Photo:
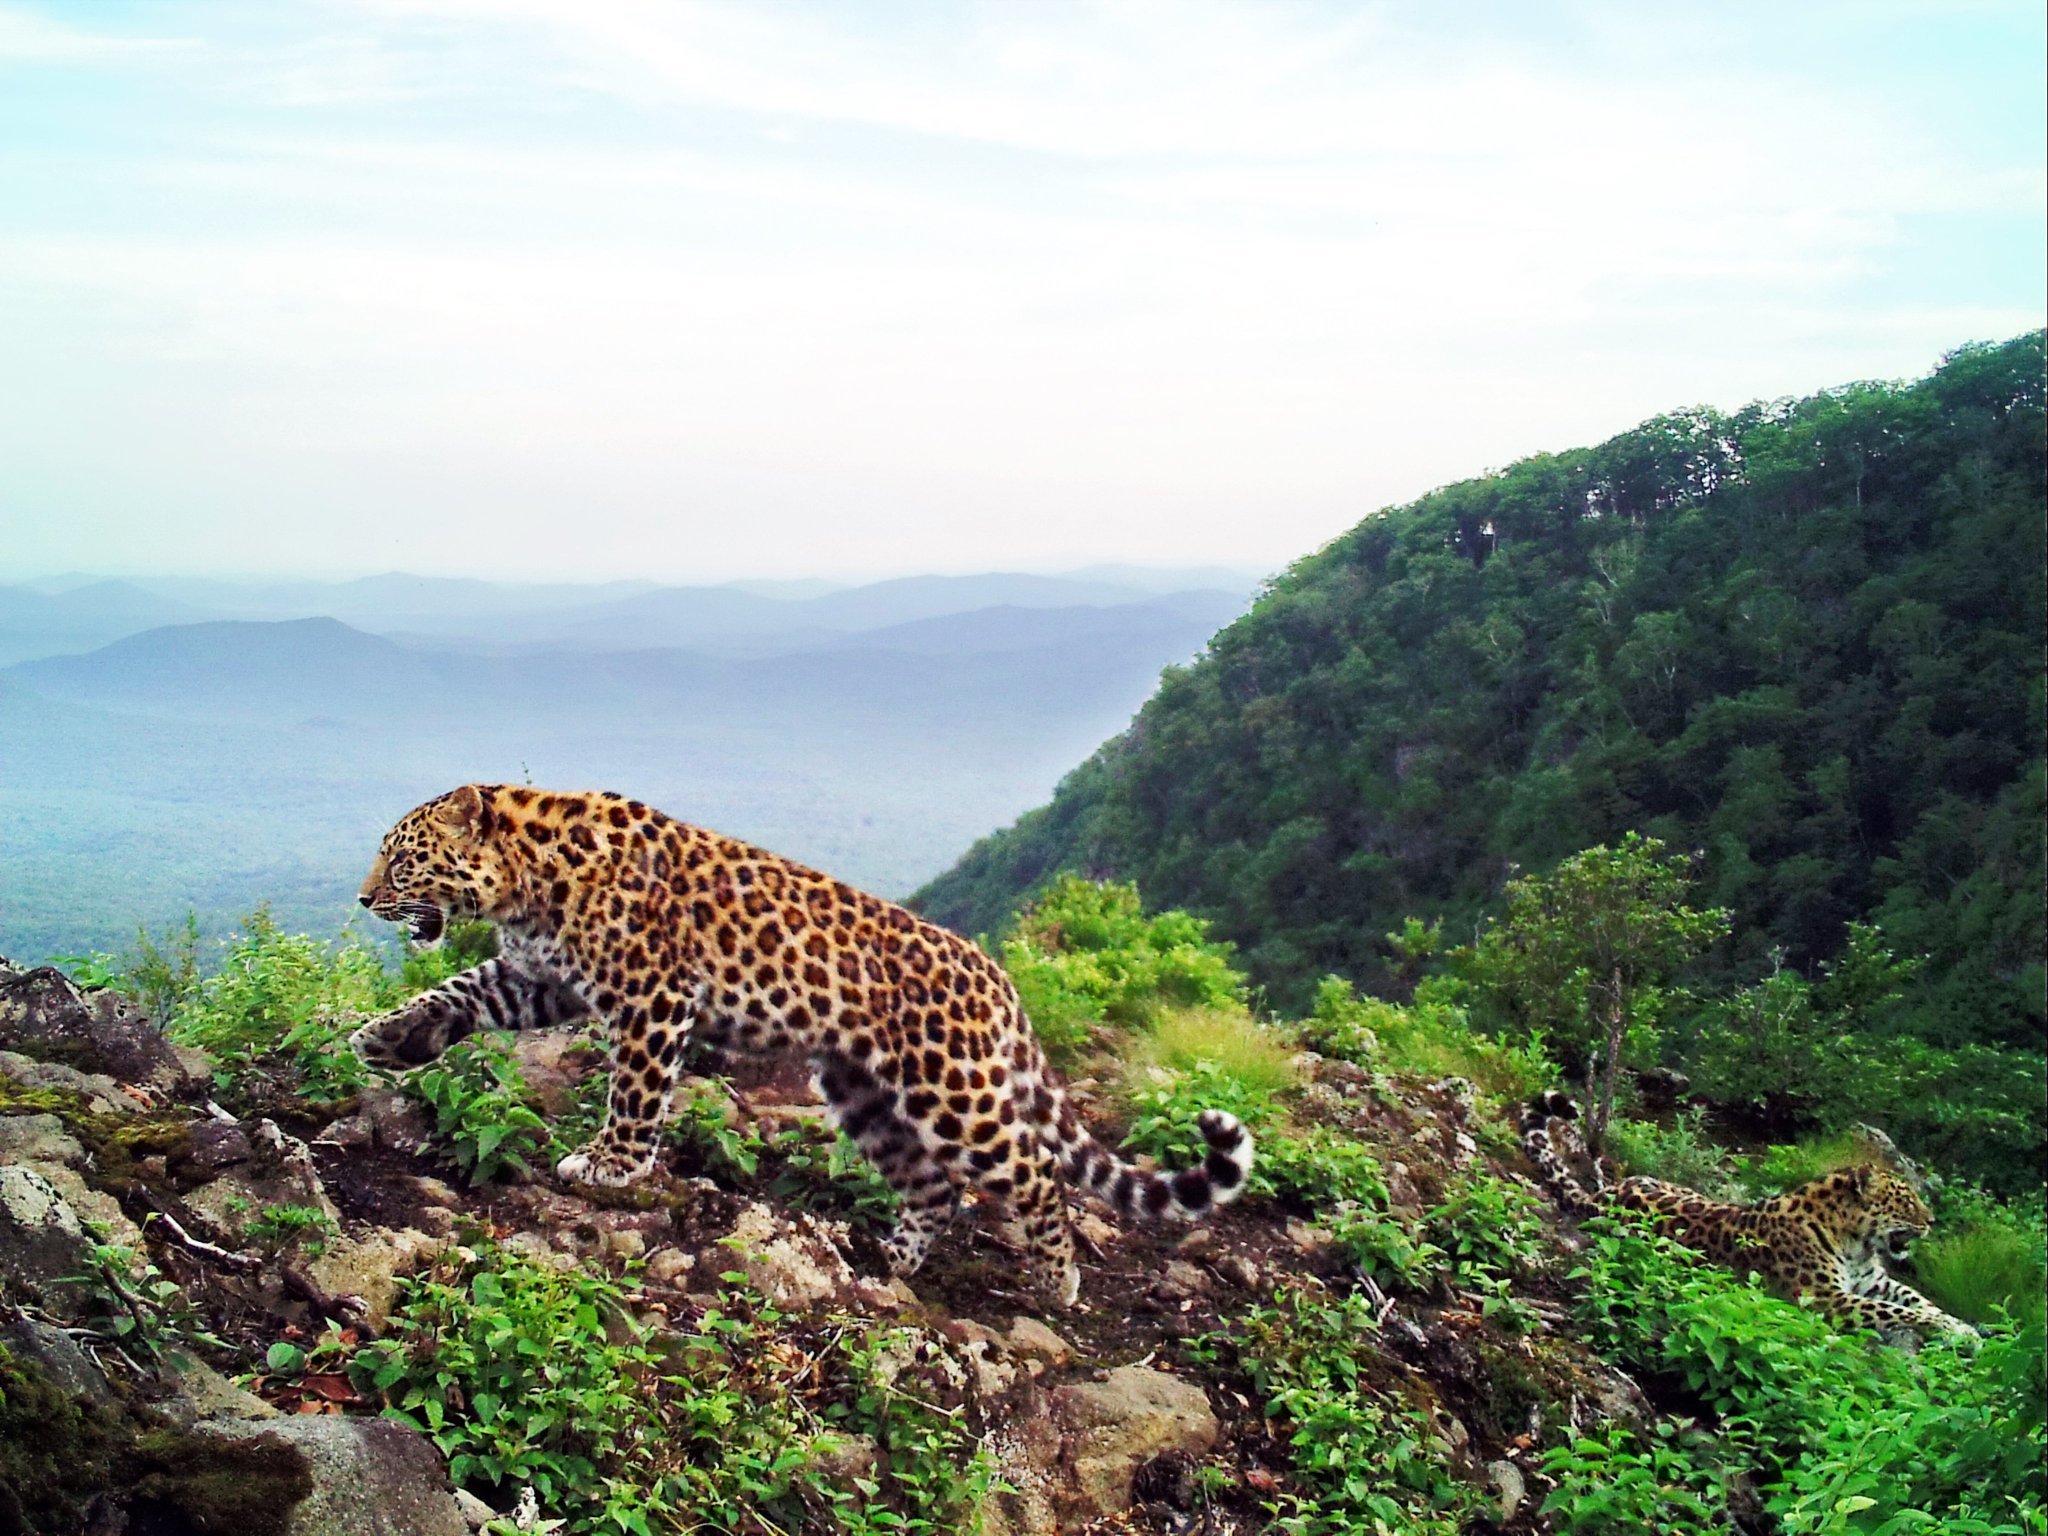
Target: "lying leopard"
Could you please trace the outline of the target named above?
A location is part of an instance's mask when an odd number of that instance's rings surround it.
[[[1570,1097],[1552,1090],[1535,1100],[1521,1122],[1523,1144],[1560,1205],[1574,1216],[1591,1216],[1613,1207],[1646,1213],[1667,1236],[1735,1270],[1757,1274],[1788,1299],[1805,1298],[1836,1323],[1872,1328],[1884,1334],[1944,1332],[1975,1339],[1978,1332],[1889,1275],[1885,1260],[1901,1260],[1932,1222],[1930,1212],[1908,1177],[1874,1162],[1842,1168],[1775,1197],[1744,1206],[1713,1200],[1694,1191],[1647,1177],[1632,1177],[1610,1186],[1603,1160],[1593,1160],[1596,1192],[1588,1193],[1568,1164],[1565,1150],[1584,1151],[1571,1123],[1579,1112]]]
[[[626,1185],[652,1169],[685,1038],[695,1035],[726,1051],[804,1053],[831,1115],[901,1196],[901,1216],[886,1245],[895,1273],[914,1272],[971,1184],[992,1201],[1049,1300],[1068,1307],[1079,1291],[1065,1191],[1071,1186],[1129,1216],[1194,1218],[1240,1193],[1253,1158],[1252,1138],[1233,1115],[1211,1110],[1199,1122],[1208,1150],[1201,1166],[1170,1174],[1141,1171],[1102,1146],[1085,1128],[1001,968],[974,944],[903,909],[803,866],[614,795],[469,784],[411,811],[386,835],[359,898],[376,916],[405,923],[415,941],[435,942],[449,920],[482,917],[498,924],[501,954],[359,1029],[352,1041],[366,1062],[397,1068],[421,1064],[477,1028],[536,1028],[594,1013],[609,1024],[611,1071],[607,1118],[591,1144],[557,1164],[561,1178],[601,1185]]]

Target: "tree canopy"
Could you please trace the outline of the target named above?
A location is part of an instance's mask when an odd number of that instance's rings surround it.
[[[1706,963],[1723,981],[1754,978],[1774,961],[1816,975],[1858,923],[1876,923],[1898,951],[1924,960],[1895,1019],[1932,1043],[2040,1047],[2042,1035],[2043,334],[1958,349],[1925,381],[1853,384],[1805,399],[1670,413],[1592,449],[1539,456],[1375,515],[1285,573],[1190,666],[1171,670],[1133,724],[1068,776],[1051,803],[985,840],[915,898],[925,912],[968,931],[994,931],[1023,898],[1061,871],[1136,880],[1150,901],[1199,913],[1274,996],[1298,1005],[1326,972],[1398,993],[1404,969],[1384,936],[1418,913],[1469,933],[1517,867],[1546,870],[1575,851],[1638,831],[1700,854],[1694,900],[1732,913],[1732,932]]]

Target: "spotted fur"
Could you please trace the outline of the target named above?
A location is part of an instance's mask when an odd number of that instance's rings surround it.
[[[1944,1332],[1974,1338],[1977,1332],[1890,1275],[1885,1260],[1901,1260],[1931,1223],[1931,1213],[1909,1179],[1878,1163],[1857,1164],[1820,1177],[1783,1194],[1745,1206],[1710,1199],[1689,1189],[1639,1175],[1614,1184],[1604,1159],[1591,1160],[1596,1188],[1588,1192],[1567,1160],[1585,1150],[1574,1128],[1578,1106],[1564,1094],[1552,1090],[1536,1099],[1523,1117],[1521,1139],[1560,1206],[1579,1218],[1618,1208],[1647,1214],[1665,1235],[1740,1273],[1754,1273],[1787,1299],[1804,1299],[1838,1324],[1872,1328],[1884,1334]]]
[[[1254,1153],[1250,1136],[1233,1115],[1211,1110],[1199,1122],[1209,1150],[1201,1166],[1170,1174],[1139,1170],[1093,1139],[1030,1029],[1013,986],[995,961],[962,937],[816,871],[614,795],[470,784],[415,809],[387,834],[359,898],[366,907],[431,942],[450,919],[484,917],[498,924],[502,954],[357,1031],[364,1058],[390,1065],[417,1064],[478,1027],[529,1027],[594,1013],[609,1024],[612,1069],[606,1122],[590,1144],[557,1165],[562,1178],[618,1186],[651,1170],[684,1042],[693,1033],[726,1050],[806,1054],[830,1113],[902,1197],[899,1224],[886,1243],[896,1272],[914,1272],[970,1184],[991,1199],[1051,1300],[1071,1305],[1079,1286],[1064,1190],[1070,1186],[1130,1216],[1194,1218],[1240,1193]]]

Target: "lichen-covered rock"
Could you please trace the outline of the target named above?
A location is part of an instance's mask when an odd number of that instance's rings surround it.
[[[316,1416],[259,1420],[222,1420],[199,1425],[194,1435],[242,1445],[282,1442],[303,1466],[310,1490],[290,1507],[282,1526],[284,1536],[466,1536],[468,1526],[448,1482],[443,1460],[427,1439],[398,1425],[380,1419]]]
[[[780,1217],[768,1207],[756,1203],[745,1206],[726,1241],[733,1253],[734,1267],[746,1273],[751,1284],[774,1305],[786,1311],[803,1311],[827,1304],[851,1287],[855,1278],[825,1224],[807,1213],[790,1218]]]
[[[80,1316],[81,1288],[64,1282],[90,1269],[89,1253],[94,1243],[65,1197],[41,1171],[16,1164],[0,1166],[0,1279],[19,1288],[46,1309],[66,1318]]]
[[[122,1092],[120,1084],[102,1074],[87,1073],[61,1062],[46,1061],[0,1048],[0,1075],[25,1090],[55,1090],[75,1096],[92,1112],[98,1114],[132,1113],[142,1107],[139,1102]]]
[[[1194,1384],[1148,1367],[1132,1365],[1113,1369],[1101,1383],[1068,1385],[1050,1393],[1051,1414],[1063,1431],[1063,1461],[1071,1472],[1071,1481],[1056,1499],[1066,1517],[1092,1518],[1123,1510],[1130,1502],[1132,1480],[1139,1467],[1165,1451],[1204,1453],[1216,1443],[1220,1427],[1203,1390]]]
[[[128,1001],[109,991],[85,992],[53,967],[22,970],[0,960],[0,1046],[23,1055],[64,1064],[170,1097],[185,1097],[205,1088],[212,1066],[205,1054],[172,1043]]]
[[[1201,1455],[1214,1446],[1221,1431],[1204,1392],[1196,1385],[1148,1367],[1133,1365],[1113,1369],[1102,1382],[1070,1384],[1045,1393],[1029,1388],[1013,1410],[992,1423],[985,1444],[995,1459],[1000,1490],[991,1495],[985,1510],[984,1536],[1037,1536],[1078,1531],[1103,1518],[1122,1514],[1131,1504],[1133,1483],[1142,1469],[1164,1454]]]
[[[280,1131],[273,1121],[265,1119],[247,1133],[250,1157],[225,1168],[218,1176],[186,1192],[185,1201],[230,1247],[244,1243],[249,1226],[269,1207],[284,1205],[315,1208],[335,1222],[340,1215],[323,1188],[306,1144]]]
[[[364,1304],[364,1321],[381,1330],[397,1300],[397,1277],[411,1273],[447,1249],[449,1240],[411,1228],[396,1230],[374,1228],[360,1235],[330,1239],[321,1254],[307,1267],[311,1278],[331,1295],[359,1297]]]

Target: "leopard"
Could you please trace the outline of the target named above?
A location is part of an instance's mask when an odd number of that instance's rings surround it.
[[[1979,1331],[1892,1276],[1886,1262],[1902,1262],[1933,1221],[1916,1183],[1918,1172],[1874,1129],[1864,1138],[1877,1157],[1852,1163],[1770,1198],[1745,1205],[1712,1199],[1691,1189],[1647,1176],[1631,1176],[1614,1184],[1604,1157],[1591,1159],[1595,1187],[1590,1192],[1574,1173],[1567,1156],[1585,1153],[1574,1127],[1579,1108],[1568,1095],[1552,1089],[1533,1100],[1521,1119],[1524,1148],[1562,1209],[1580,1219],[1618,1209],[1645,1214],[1662,1234],[1733,1271],[1754,1275],[1780,1296],[1812,1307],[1839,1326],[1869,1328],[1889,1339],[1946,1335],[1965,1342],[1977,1340]]]
[[[609,1044],[605,1119],[590,1142],[555,1165],[566,1184],[624,1187],[653,1173],[687,1041],[701,1040],[723,1055],[802,1055],[829,1116],[899,1196],[897,1222],[882,1243],[892,1273],[913,1275],[970,1191],[1019,1251],[1035,1287],[1057,1308],[1074,1307],[1080,1293],[1069,1194],[1097,1201],[1125,1218],[1195,1221],[1241,1194],[1254,1160],[1253,1136],[1236,1116],[1216,1108],[1200,1113],[1201,1161],[1173,1172],[1138,1166],[1110,1150],[1085,1126],[1072,1092],[1043,1049],[1008,974],[980,946],[908,909],[792,860],[614,793],[481,783],[462,785],[409,811],[384,835],[358,899],[371,914],[402,925],[415,944],[434,944],[453,922],[485,919],[496,926],[499,953],[356,1029],[350,1040],[365,1063],[399,1072],[420,1066],[479,1029],[534,1029],[581,1019],[601,1022]]]

